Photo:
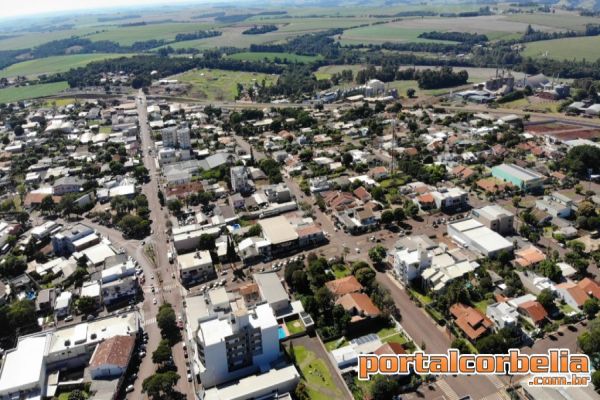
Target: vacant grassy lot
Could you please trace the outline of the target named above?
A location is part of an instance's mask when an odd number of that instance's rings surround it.
[[[560,60],[569,59],[585,59],[589,61],[594,61],[600,57],[600,35],[593,37],[588,37],[568,38],[527,43],[523,55],[535,58],[547,57],[553,59]]]
[[[144,41],[154,39],[173,40],[178,33],[187,33],[215,28],[215,24],[199,23],[164,23],[160,24],[151,24],[142,26],[120,27],[114,27],[108,28],[103,32],[86,36],[92,41],[107,40],[117,42],[123,45],[130,45],[138,41]]]
[[[333,398],[342,398],[340,391],[333,382],[332,377],[324,361],[318,358],[315,354],[302,346],[294,347],[294,351],[297,365],[300,370],[308,388],[311,400],[329,400]]]
[[[31,99],[53,95],[69,87],[68,86],[67,82],[57,82],[55,83],[44,84],[16,87],[12,87],[4,89],[0,89],[0,103],[14,102],[22,100]]]
[[[323,57],[318,56],[312,56],[298,55],[291,53],[283,53],[261,52],[244,52],[240,53],[236,53],[229,56],[228,57],[233,59],[255,61],[261,61],[265,59],[272,60],[278,58],[281,60],[285,60],[293,62],[310,63]]]
[[[82,67],[94,61],[102,60],[121,57],[131,56],[133,54],[116,54],[101,53],[97,54],[80,54],[74,55],[56,56],[40,59],[26,61],[12,65],[0,71],[0,77],[29,76],[38,76],[44,74],[50,74],[67,71],[72,68]]]
[[[265,74],[257,73],[233,71],[215,70],[202,69],[198,70],[189,71],[173,77],[181,82],[189,83],[193,86],[189,95],[196,98],[210,100],[234,100],[237,94],[237,83],[240,83],[246,87],[256,82],[260,85],[264,78],[267,86],[272,84],[276,81],[277,76]]]
[[[304,332],[305,330],[304,326],[300,319],[293,319],[295,320],[288,321],[286,322],[286,326],[288,331],[290,335],[293,335]]]

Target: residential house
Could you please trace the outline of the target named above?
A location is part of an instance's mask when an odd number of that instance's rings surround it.
[[[382,313],[376,305],[375,305],[367,294],[354,292],[346,294],[337,299],[335,303],[336,305],[340,305],[352,315],[351,322],[354,323],[377,317]]]
[[[502,329],[506,327],[511,327],[515,326],[518,322],[518,318],[519,314],[517,308],[516,308],[505,302],[498,302],[487,306],[486,315],[494,322],[498,329]]]
[[[450,308],[450,312],[454,318],[455,323],[463,332],[469,340],[473,342],[488,334],[493,325],[492,321],[475,308],[459,303],[455,303]]]
[[[325,285],[335,298],[338,298],[350,293],[362,292],[363,287],[353,275],[349,275],[349,276],[326,282]]]
[[[538,327],[542,325],[546,320],[548,316],[547,312],[541,304],[537,301],[534,300],[530,300],[519,304],[518,309],[519,313],[529,322]]]
[[[515,257],[514,262],[517,266],[524,268],[528,268],[533,266],[545,260],[546,256],[540,249],[535,246],[531,245],[529,247],[517,250],[514,253]]]

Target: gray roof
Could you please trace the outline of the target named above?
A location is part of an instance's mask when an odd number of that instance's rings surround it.
[[[282,284],[276,272],[270,272],[266,273],[253,274],[253,277],[259,287],[262,296],[267,302],[271,304],[289,300],[289,297]]]

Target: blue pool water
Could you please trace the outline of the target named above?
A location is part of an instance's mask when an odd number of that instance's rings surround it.
[[[283,328],[280,326],[278,329],[279,338],[280,340],[285,338],[286,336],[286,334]]]
[[[234,230],[236,230],[241,229],[241,225],[237,224],[233,224],[232,226]]]

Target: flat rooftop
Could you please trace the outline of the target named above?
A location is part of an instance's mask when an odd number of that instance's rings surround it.
[[[271,218],[263,219],[258,222],[262,228],[263,236],[273,244],[277,244],[289,242],[298,239],[298,235],[296,231],[289,221],[284,216],[278,216]]]
[[[44,356],[47,344],[50,339],[50,334],[41,334],[39,335],[20,338],[15,349],[6,353],[0,373],[0,395],[7,394],[20,389],[29,389],[42,384],[40,381],[44,368]]]
[[[254,274],[253,277],[255,281],[258,285],[262,296],[268,303],[276,303],[281,301],[285,301],[289,300],[288,294],[284,288],[276,272],[270,272],[268,273],[262,273]]]
[[[50,353],[60,352],[81,344],[95,343],[119,335],[130,335],[138,331],[139,326],[137,312],[131,312],[115,316],[96,320],[88,322],[83,322],[79,324],[66,326],[53,332],[48,352]]]
[[[524,181],[528,181],[532,180],[543,179],[544,176],[534,171],[518,166],[514,164],[502,164],[493,168],[500,170]]]

